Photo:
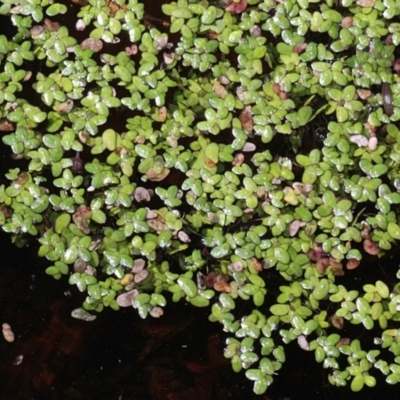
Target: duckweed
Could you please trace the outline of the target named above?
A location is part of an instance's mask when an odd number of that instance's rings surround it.
[[[220,323],[227,338],[224,353],[237,373],[244,369],[257,394],[264,394],[286,360],[285,345],[296,340],[301,351],[313,352],[316,361],[329,370],[328,381],[335,386],[349,385],[354,392],[376,385],[375,373],[382,373],[389,385],[400,382],[400,284],[394,280],[364,282],[365,257],[380,258],[398,249],[400,189],[400,137],[397,123],[400,118],[400,81],[396,48],[400,41],[398,25],[399,9],[391,2],[376,0],[342,1],[340,7],[333,1],[306,0],[164,1],[156,17],[148,14],[138,0],[102,2],[89,0],[69,8],[56,2],[9,0],[0,7],[0,14],[10,18],[14,35],[0,35],[0,129],[3,144],[9,148],[16,166],[8,172],[0,189],[0,226],[20,248],[35,236],[39,241],[38,255],[47,259],[46,273],[57,279],[68,277],[69,283],[87,295],[81,308],[71,311],[72,317],[91,322],[104,308],[133,307],[141,317],[161,318],[168,301],[181,301],[210,310],[209,320]],[[349,325],[361,326],[375,335],[373,343],[340,334]],[[343,285],[345,277],[357,274],[363,286]],[[247,316],[237,304],[244,301],[252,303]],[[77,18],[66,25],[64,13]],[[3,335],[12,331],[3,323]],[[25,170],[19,164],[20,159],[27,161]]]

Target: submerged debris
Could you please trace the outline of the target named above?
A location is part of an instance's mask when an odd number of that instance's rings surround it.
[[[13,364],[15,366],[17,366],[21,364],[24,358],[24,356],[23,355],[19,355],[14,359]]]
[[[95,320],[97,317],[97,316],[91,314],[84,309],[80,307],[72,311],[71,314],[72,317],[77,319],[90,322],[91,321]]]
[[[12,330],[10,325],[7,323],[3,323],[2,326],[2,330],[3,336],[6,341],[10,343],[14,342],[15,338],[15,336]]]

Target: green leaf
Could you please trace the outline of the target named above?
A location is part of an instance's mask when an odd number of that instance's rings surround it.
[[[288,314],[290,310],[290,306],[285,304],[275,304],[270,307],[270,312],[275,315],[278,316],[283,316]]]
[[[384,299],[388,298],[389,296],[389,289],[387,285],[383,282],[379,280],[378,280],[375,285],[377,291],[380,296]]]
[[[111,151],[114,151],[116,147],[117,143],[117,136],[116,132],[112,129],[108,129],[104,131],[102,135],[102,140],[107,149]]]
[[[266,374],[262,370],[256,369],[250,369],[246,371],[246,377],[250,380],[256,381],[264,378]]]
[[[185,294],[189,297],[194,297],[196,296],[198,291],[197,288],[196,284],[194,283],[192,279],[182,276],[178,278],[177,282],[181,287]]]
[[[400,240],[400,227],[397,223],[391,222],[389,222],[387,228],[387,230],[389,234],[393,239]]]
[[[46,119],[47,115],[47,113],[43,112],[39,112],[30,116],[33,121],[37,123],[41,123],[42,122]]]
[[[100,224],[104,224],[106,221],[106,215],[102,210],[96,209],[91,211],[91,219],[96,222]]]
[[[216,164],[218,163],[218,160],[219,148],[218,144],[213,142],[213,143],[208,144],[205,149],[205,156],[210,159],[210,160]]]
[[[163,4],[162,7],[162,11],[165,15],[170,16],[172,15],[173,11],[177,8],[176,5],[170,4]]]
[[[305,167],[311,164],[309,157],[306,156],[301,154],[297,154],[299,155],[296,155],[296,162],[300,165],[304,167]]]
[[[91,284],[87,286],[88,295],[94,299],[99,300],[101,297],[101,291],[99,286],[96,282],[96,284]]]
[[[357,392],[361,390],[363,388],[364,384],[364,378],[362,374],[357,374],[353,379],[351,383],[351,389],[353,392]]]
[[[192,297],[189,299],[190,303],[196,307],[208,307],[210,303],[210,301],[206,298],[202,296],[198,295],[193,297]]]
[[[173,10],[171,15],[174,17],[179,18],[189,19],[192,18],[193,14],[191,13],[189,9],[181,7],[180,8],[176,8]]]
[[[55,16],[59,14],[65,14],[67,10],[67,8],[65,5],[57,3],[55,3],[51,5],[46,9],[46,14],[49,16]]]
[[[156,155],[156,151],[152,148],[151,147],[144,144],[138,144],[135,146],[135,150],[138,155],[143,158],[150,158],[155,156]]]
[[[322,300],[328,295],[329,287],[329,281],[326,279],[321,279],[321,281],[317,284],[312,293],[313,297],[317,300]]]
[[[217,259],[222,258],[229,254],[231,250],[229,245],[228,243],[224,243],[224,244],[217,246],[212,249],[210,253],[212,257],[217,258]]]
[[[55,264],[55,266],[61,274],[66,275],[69,273],[69,269],[68,265],[59,261],[56,261]]]
[[[59,273],[59,271],[55,266],[51,266],[47,268],[46,267],[45,273],[49,275],[54,275]]]
[[[55,222],[55,232],[59,234],[62,232],[63,228],[67,227],[70,224],[71,218],[70,214],[64,213],[62,213],[62,214],[58,216]]]
[[[209,6],[202,15],[201,18],[201,22],[204,24],[208,25],[212,24],[215,20],[217,16],[217,10],[215,6]]]

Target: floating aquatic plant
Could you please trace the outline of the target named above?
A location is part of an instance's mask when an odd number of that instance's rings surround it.
[[[370,283],[362,273],[360,286],[345,279],[361,270],[366,257],[390,256],[400,241],[400,162],[398,46],[400,42],[399,9],[394,2],[375,0],[285,0],[163,1],[154,15],[138,0],[83,0],[67,6],[53,1],[3,0],[0,13],[10,19],[12,33],[0,35],[0,128],[3,144],[10,147],[15,164],[0,187],[0,226],[22,248],[30,237],[38,238],[40,256],[49,260],[46,272],[57,280],[64,276],[86,296],[82,308],[73,311],[71,316],[90,322],[105,308],[134,307],[142,318],[162,316],[168,301],[182,301],[210,309],[210,321],[219,322],[227,334],[225,353],[236,373],[244,369],[257,394],[264,394],[285,361],[285,345],[295,340],[303,351],[314,352],[316,361],[329,371],[329,382],[340,387],[349,383],[354,392],[376,384],[376,373],[385,374],[388,385],[400,382],[400,306],[399,283],[377,276]],[[374,334],[361,341],[342,329],[355,324]],[[2,331],[11,338],[8,324]]]

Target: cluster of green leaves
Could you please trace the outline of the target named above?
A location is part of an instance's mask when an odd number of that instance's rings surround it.
[[[392,0],[341,0],[339,8],[334,0],[236,1],[237,13],[230,2],[179,0],[161,5],[163,19],[149,14],[138,0],[89,0],[70,7],[48,0],[4,0],[0,12],[10,17],[15,36],[0,35],[0,127],[3,143],[11,148],[15,158],[28,160],[26,172],[15,167],[5,176],[9,182],[0,186],[0,226],[22,247],[29,235],[39,237],[39,254],[51,263],[46,272],[59,280],[64,274],[86,297],[82,308],[72,315],[88,321],[105,308],[135,307],[141,317],[160,317],[168,299],[211,308],[210,320],[221,324],[229,335],[225,352],[236,372],[244,368],[257,393],[264,393],[285,360],[284,345],[296,339],[302,349],[315,352],[316,361],[330,370],[329,382],[342,387],[349,381],[354,392],[375,384],[372,367],[382,372],[390,385],[400,380],[399,287],[380,281],[363,285],[364,292],[342,286],[340,276],[357,267],[364,255],[382,256],[396,246],[400,236],[399,214],[400,194],[400,131],[396,124],[400,117],[400,77],[392,70],[396,47],[400,42],[399,9]],[[378,333],[372,350],[363,350],[359,341],[341,337],[339,332],[347,322]],[[235,304],[249,300],[252,312],[242,316]],[[275,269],[277,280],[269,288],[266,279],[270,267]],[[394,360],[380,358],[381,348],[390,350]],[[59,16],[66,13],[73,23],[64,26]],[[347,367],[338,362],[347,357]]]

